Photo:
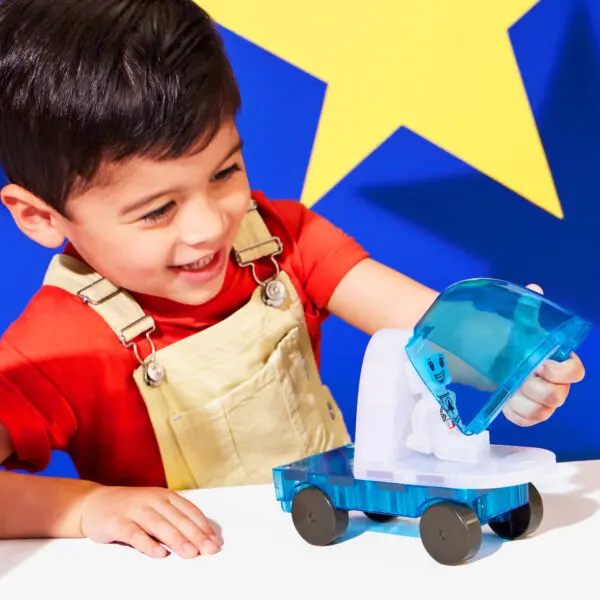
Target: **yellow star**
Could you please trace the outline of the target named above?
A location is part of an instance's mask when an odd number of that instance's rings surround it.
[[[310,207],[403,125],[556,217],[564,217],[507,31],[540,0],[395,0],[353,3],[346,0],[197,0],[220,25],[327,83],[323,106],[301,200]]]

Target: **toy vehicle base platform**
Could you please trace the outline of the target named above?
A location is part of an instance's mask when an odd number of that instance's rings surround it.
[[[553,470],[556,464],[555,454],[545,449],[499,445],[489,445],[489,456],[476,463],[459,462],[440,460],[434,456],[411,451],[407,456],[396,461],[391,470],[385,469],[385,465],[374,463],[363,465],[358,469],[355,463],[351,466],[354,478],[358,479],[393,482],[406,484],[453,488],[480,488],[493,489],[517,485],[540,479]]]
[[[547,472],[556,463],[554,454],[545,450],[496,446],[491,447],[499,468],[510,463],[510,456],[519,455],[522,468],[509,485],[480,487],[477,483],[488,479],[473,465],[444,463],[444,486],[431,484],[435,475],[442,479],[442,474],[434,468],[438,459],[425,456],[414,465],[423,465],[428,484],[418,483],[419,475],[414,468],[393,473],[393,480],[384,480],[384,473],[378,481],[374,472],[368,480],[356,477],[353,469],[354,444],[341,447],[275,468],[273,474],[276,497],[284,511],[291,513],[294,526],[305,541],[314,545],[327,545],[344,535],[348,525],[349,511],[359,511],[376,521],[383,522],[397,517],[420,518],[421,539],[428,553],[440,563],[451,565],[463,563],[476,554],[482,542],[482,526],[486,524],[499,536],[505,539],[517,539],[530,534],[538,528],[543,516],[542,499],[533,485],[522,476]],[[460,475],[461,487],[450,487],[449,482]],[[409,480],[399,481],[405,474]],[[523,461],[525,455],[533,462]]]

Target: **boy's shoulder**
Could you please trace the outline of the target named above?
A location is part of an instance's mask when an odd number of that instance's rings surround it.
[[[252,196],[256,203],[265,223],[270,230],[272,234],[284,234],[296,239],[299,236],[304,219],[310,218],[314,213],[299,201],[289,199],[275,199],[267,197],[263,192],[257,191],[253,191]]]
[[[271,234],[280,238],[283,244],[282,268],[291,270],[298,275],[304,291],[317,307],[324,308],[336,287],[345,275],[357,264],[369,256],[368,252],[351,236],[323,216],[298,201],[292,200],[271,200],[261,193],[254,192],[253,195],[265,223]]]
[[[251,194],[256,203],[265,223],[271,234],[283,237],[282,241],[304,244],[309,241],[309,247],[338,247],[342,245],[350,245],[354,248],[358,248],[357,242],[349,235],[325,217],[296,200],[268,198],[264,193],[255,191]]]
[[[110,345],[112,331],[108,331],[102,319],[77,296],[55,286],[43,285],[33,296],[19,316],[6,330],[2,337],[3,342],[10,344],[17,351],[32,362],[45,362],[75,356],[82,349],[88,348],[91,353]]]

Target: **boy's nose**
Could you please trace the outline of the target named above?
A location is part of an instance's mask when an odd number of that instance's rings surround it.
[[[180,233],[180,240],[187,245],[193,246],[206,245],[222,240],[225,236],[227,231],[228,223],[227,215],[217,207],[215,202],[206,201],[196,203],[192,206],[188,206],[188,211],[183,211],[179,219],[178,226]]]

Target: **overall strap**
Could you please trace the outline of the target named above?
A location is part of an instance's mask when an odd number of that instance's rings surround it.
[[[145,315],[140,306],[130,294],[115,285],[107,279],[100,276],[84,263],[76,258],[65,254],[54,255],[46,273],[43,284],[58,287],[78,296],[85,303],[95,310],[106,322],[116,334],[121,342],[127,346],[136,338],[142,334],[149,333],[154,329],[154,320],[149,316]]]
[[[248,266],[252,263],[263,258],[277,256],[282,250],[282,244],[280,239],[271,235],[260,214],[256,202],[252,199],[247,212],[241,224],[238,234],[234,243],[234,250],[237,262],[241,266]]]

